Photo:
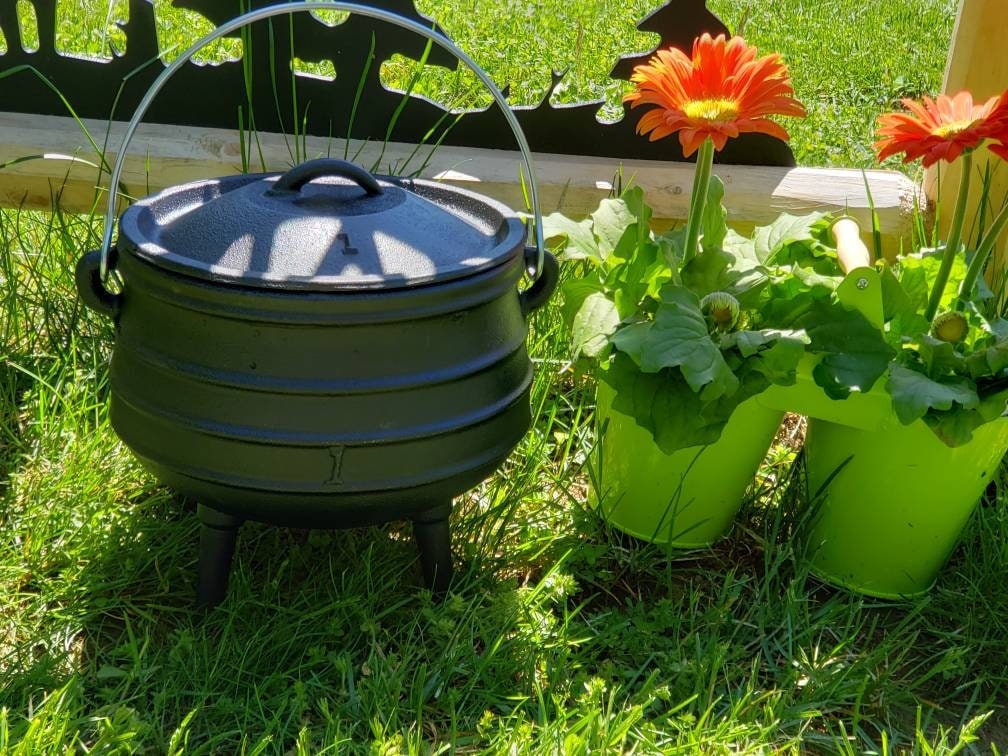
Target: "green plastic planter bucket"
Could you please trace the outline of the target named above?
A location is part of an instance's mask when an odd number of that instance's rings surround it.
[[[634,418],[612,410],[613,389],[600,381],[597,392],[597,416],[599,436],[595,498],[603,515],[615,527],[638,538],[672,547],[688,549],[708,547],[728,530],[780,424],[783,412],[767,409],[751,398],[738,407],[725,428],[721,438],[713,445],[690,447],[667,455],[657,447],[648,431],[638,426]]]
[[[922,594],[932,586],[1008,448],[1008,419],[1000,419],[976,429],[972,442],[954,449],[943,444],[921,420],[905,427],[892,415],[878,430],[868,431],[810,418],[804,447],[812,509],[805,545],[811,569],[826,581],[872,596],[895,599]]]
[[[805,354],[797,367],[795,384],[791,386],[772,385],[756,398],[759,403],[771,409],[796,413],[820,420],[828,421],[863,430],[876,430],[892,418],[891,397],[884,388],[887,379],[885,375],[878,380],[872,390],[864,393],[853,393],[845,399],[831,399],[815,382],[812,373],[821,356]]]

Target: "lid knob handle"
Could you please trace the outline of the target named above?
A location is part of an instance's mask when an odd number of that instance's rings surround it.
[[[366,191],[369,196],[379,196],[385,192],[373,175],[361,167],[348,161],[332,158],[320,158],[299,164],[279,177],[267,194],[275,195],[298,191],[307,183],[316,178],[323,176],[337,176],[350,179]]]

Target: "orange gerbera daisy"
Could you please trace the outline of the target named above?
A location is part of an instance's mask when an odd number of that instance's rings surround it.
[[[805,109],[794,97],[786,66],[778,53],[757,58],[757,51],[740,37],[727,38],[723,35],[713,38],[707,32],[694,42],[691,59],[678,49],[659,50],[649,63],[637,66],[631,80],[637,88],[623,99],[632,106],[658,105],[639,120],[636,131],[654,141],[677,132],[686,157],[698,150],[706,138],[711,138],[717,151],[723,149],[728,140],[746,132],[760,132],[786,140],[789,136],[781,126],[766,117],[772,115],[805,116]]]
[[[935,99],[925,96],[922,102],[906,99],[900,100],[910,113],[889,113],[879,116],[877,133],[879,138],[874,145],[880,161],[894,154],[904,153],[904,164],[921,157],[924,166],[928,167],[939,161],[953,162],[964,152],[975,149],[987,139],[994,139],[1008,144],[1008,92],[991,98],[981,105],[974,105],[972,94],[967,90],[952,96],[940,95]],[[991,146],[992,152],[1008,159],[1008,148],[1004,144]]]

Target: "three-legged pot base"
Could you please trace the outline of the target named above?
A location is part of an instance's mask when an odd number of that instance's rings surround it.
[[[214,607],[225,598],[239,529],[244,522],[241,518],[198,504],[198,514],[201,524],[197,589],[197,604],[204,607]],[[419,552],[425,585],[436,595],[443,595],[451,583],[453,572],[449,523],[451,502],[411,514],[415,541]]]

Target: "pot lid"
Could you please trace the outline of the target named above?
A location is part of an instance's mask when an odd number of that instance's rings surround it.
[[[523,253],[526,234],[522,221],[507,207],[489,198],[434,182],[373,176],[354,164],[339,160],[321,159],[299,165],[285,174],[252,174],[201,181],[170,188],[138,202],[122,213],[118,251],[131,253],[155,265],[197,278],[237,285],[305,290],[360,289],[396,289],[465,277],[502,264]]]

